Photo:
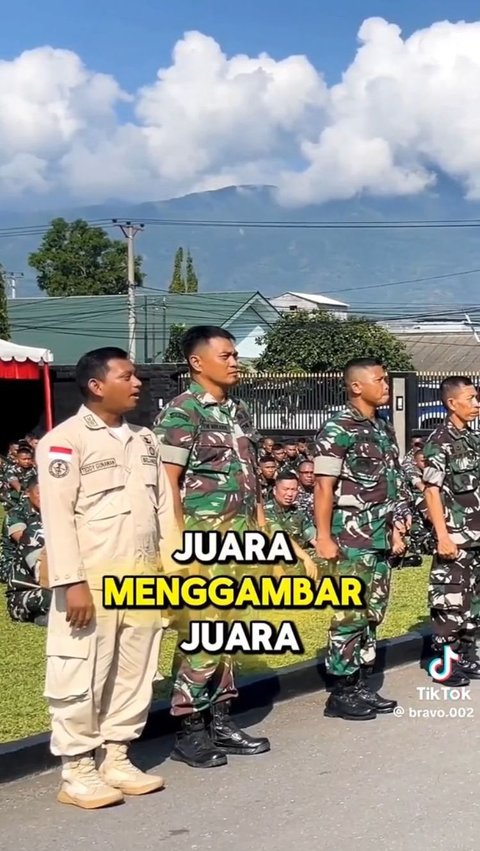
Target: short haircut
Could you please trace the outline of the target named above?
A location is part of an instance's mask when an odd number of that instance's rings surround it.
[[[104,380],[108,371],[108,363],[112,360],[128,360],[128,354],[122,349],[115,347],[103,347],[89,352],[83,355],[77,363],[75,373],[76,383],[83,398],[88,398],[89,395],[88,384],[91,379]]]
[[[443,404],[446,407],[447,400],[452,393],[464,387],[469,387],[474,386],[472,380],[466,376],[449,376],[442,381],[440,387],[440,397]]]
[[[227,330],[218,326],[204,325],[198,325],[189,328],[181,338],[181,347],[184,358],[188,363],[190,358],[199,346],[207,344],[213,339],[218,338],[222,338],[235,343],[235,337]]]
[[[27,487],[27,491],[31,490],[39,484],[37,475],[33,476],[29,479]]]
[[[382,367],[383,365],[379,359],[371,357],[365,357],[361,358],[354,358],[348,361],[343,370],[343,378],[345,383],[348,384],[352,379],[353,372],[358,369],[366,369],[376,367]]]
[[[283,444],[279,443],[274,443],[273,447],[272,448],[272,452],[283,450],[285,448]]]
[[[424,454],[424,450],[423,446],[416,449],[413,456],[415,458],[417,458],[417,456],[422,455]]]
[[[276,483],[283,481],[287,481],[294,480],[298,482],[298,478],[296,474],[293,470],[285,470],[278,474],[276,479]]]
[[[32,448],[28,445],[20,445],[19,448],[17,455],[19,455],[23,454],[28,455],[31,457],[33,456],[33,452]]]
[[[284,445],[285,446],[297,446],[297,442],[298,442],[296,438],[289,438],[285,440]]]
[[[277,462],[275,458],[271,455],[264,455],[260,460],[260,464],[264,464],[271,463],[277,464]]]
[[[306,465],[314,466],[314,464],[313,460],[304,459],[299,465],[298,468],[299,471]]]

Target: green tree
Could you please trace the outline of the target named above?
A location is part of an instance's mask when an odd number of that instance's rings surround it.
[[[127,276],[127,242],[110,238],[102,228],[90,226],[86,221],[80,219],[70,223],[62,218],[57,218],[52,221],[49,229],[44,236],[38,250],[30,255],[28,261],[30,266],[37,270],[37,280],[39,288],[50,296],[109,295],[126,293],[128,289]],[[141,258],[135,257],[135,284],[141,286],[144,276],[141,270]]]
[[[192,257],[189,250],[188,252],[186,262],[186,291],[189,293],[198,293],[198,279],[194,269]]]
[[[409,354],[403,343],[387,330],[363,317],[355,316],[342,320],[325,311],[297,311],[291,314],[286,314],[262,337],[256,341],[266,347],[257,363],[257,370],[262,371],[286,371],[317,372],[342,370],[348,360],[354,357],[378,357],[388,369],[409,370],[414,368]]]
[[[181,347],[181,340],[186,328],[185,324],[171,324],[169,331],[169,341],[165,352],[164,359],[165,363],[182,363],[185,361]]]
[[[169,288],[169,293],[186,293],[186,283],[183,274],[183,266],[184,252],[182,247],[179,247],[176,252],[174,262],[174,267],[172,277]]]
[[[5,340],[11,340],[7,305],[6,288],[6,276],[3,268],[0,264],[0,339]]]

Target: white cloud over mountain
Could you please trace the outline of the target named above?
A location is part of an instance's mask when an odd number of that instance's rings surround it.
[[[398,195],[418,192],[433,182],[439,169],[462,183],[468,196],[480,199],[480,23],[437,23],[404,39],[398,27],[376,17],[365,21],[359,32],[359,49],[339,84],[327,88],[320,71],[304,56],[292,56],[276,61],[267,55],[227,57],[215,40],[198,32],[189,32],[175,45],[170,66],[159,70],[156,79],[135,92],[123,92],[114,77],[88,69],[74,52],[43,47],[27,51],[12,61],[0,61],[0,198],[38,197],[60,192],[83,201],[100,201],[111,195],[133,199],[159,198],[239,183],[276,183],[281,201],[292,205],[332,199],[347,199],[362,191]],[[118,107],[129,103],[131,120],[120,120]]]

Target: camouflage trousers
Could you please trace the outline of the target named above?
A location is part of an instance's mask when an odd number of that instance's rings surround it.
[[[332,619],[328,635],[326,666],[329,673],[336,676],[348,676],[354,674],[363,666],[370,666],[374,664],[376,656],[376,629],[383,621],[388,603],[390,590],[391,569],[389,561],[389,553],[383,551],[352,548],[343,548],[342,556],[333,575],[342,576],[354,576],[362,580],[365,585],[366,608],[362,610],[337,611]]]
[[[52,590],[40,586],[38,589],[34,589],[12,593],[7,596],[7,606],[9,614],[12,620],[22,622],[31,622],[37,617],[48,614],[52,597]]]
[[[455,651],[462,641],[474,642],[476,630],[480,627],[480,548],[459,550],[459,558],[453,562],[440,559],[437,554],[434,555],[430,572],[428,598],[433,631],[432,644],[435,650],[440,651],[444,645],[452,645]]]

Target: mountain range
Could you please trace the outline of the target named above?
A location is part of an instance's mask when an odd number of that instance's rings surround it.
[[[41,232],[23,234],[6,229],[45,227],[54,216],[110,221],[112,217],[146,223],[143,232],[136,237],[135,250],[144,257],[145,286],[166,291],[171,277],[175,249],[180,245],[191,251],[202,291],[258,290],[269,298],[289,290],[330,295],[367,312],[407,310],[410,304],[416,314],[480,303],[480,234],[477,226],[421,227],[420,222],[444,220],[477,220],[480,227],[480,202],[465,201],[457,184],[440,177],[435,187],[419,195],[406,197],[363,197],[288,210],[277,203],[273,186],[240,186],[192,194],[170,200],[137,204],[112,199],[100,205],[39,211],[0,211],[0,261],[6,269],[25,273],[17,282],[17,297],[38,296],[34,271],[28,267],[28,255],[40,244]],[[416,223],[409,227],[384,227],[390,222]],[[283,227],[266,226],[273,221]],[[373,221],[377,228],[364,227]],[[341,228],[327,223],[343,223]]]

